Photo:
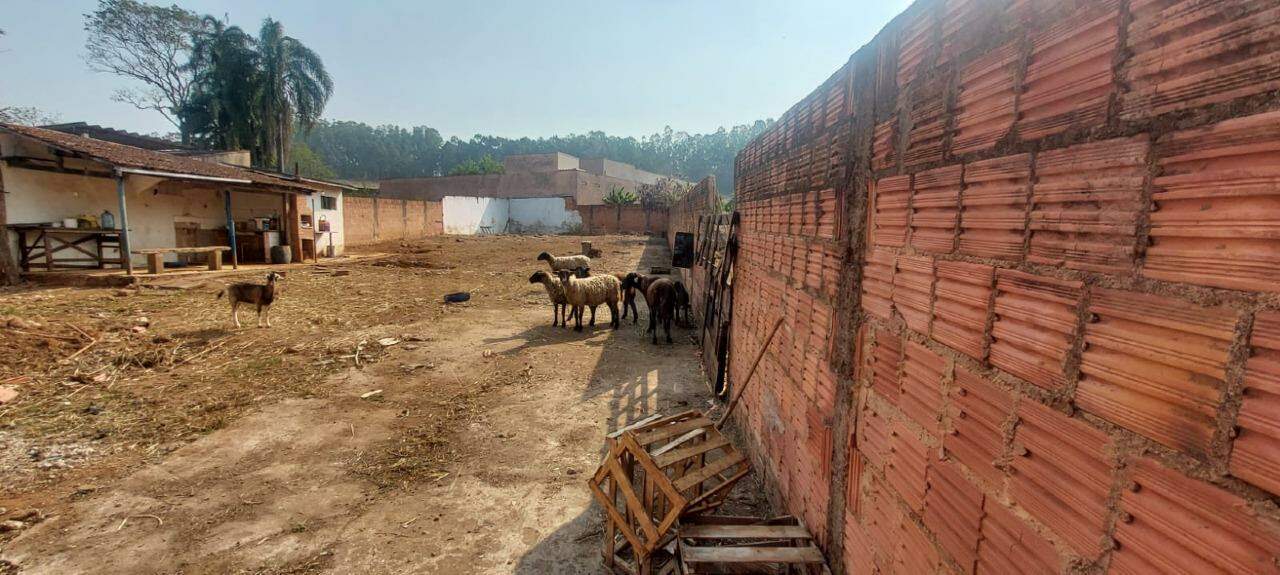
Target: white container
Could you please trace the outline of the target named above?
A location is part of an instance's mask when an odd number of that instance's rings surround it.
[[[62,221],[63,227],[68,228],[76,228],[79,221],[75,218],[66,218]]]

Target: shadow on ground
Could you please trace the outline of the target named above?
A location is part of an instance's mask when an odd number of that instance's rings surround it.
[[[592,383],[582,393],[583,402],[604,396],[608,397],[608,415],[597,450],[597,461],[604,456],[603,435],[654,414],[671,414],[691,409],[710,410],[712,394],[703,377],[688,377],[689,372],[701,373],[698,351],[691,341],[694,330],[673,325],[674,344],[652,345],[646,333],[648,311],[642,297],[637,302],[641,311],[638,325],[624,324],[619,333],[608,338],[590,379]],[[602,534],[602,512],[594,499],[588,508],[543,538],[519,559],[512,572],[523,575],[538,575],[550,573],[604,573],[601,562]],[[651,265],[667,266],[671,260],[664,240],[656,237],[647,244],[638,267],[646,272]],[[757,491],[748,480],[735,487],[734,499],[743,500],[743,492],[754,495]],[[656,354],[664,358],[659,361],[635,362],[636,353]],[[584,491],[588,490],[587,479],[595,472],[594,468],[585,471],[579,483]],[[548,326],[531,330],[553,329]]]

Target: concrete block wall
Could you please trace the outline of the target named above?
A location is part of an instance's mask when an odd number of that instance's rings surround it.
[[[731,383],[739,386],[769,327],[781,313],[785,318],[735,416],[779,505],[806,520],[840,572],[957,573],[1259,573],[1280,571],[1280,273],[1280,7],[1276,0],[923,0],[915,3],[736,158],[737,194],[742,223],[730,366]]]
[[[414,239],[443,234],[443,211],[440,201],[431,201],[381,198],[350,195],[345,195],[343,199],[343,228],[345,236],[345,245],[366,245],[382,241]]]

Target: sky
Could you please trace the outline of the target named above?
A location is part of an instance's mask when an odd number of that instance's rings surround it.
[[[224,17],[254,34],[268,15],[283,22],[286,32],[320,53],[336,85],[324,117],[378,124],[434,126],[446,137],[478,134],[533,137],[601,130],[614,135],[643,137],[667,126],[694,134],[778,116],[825,80],[911,1],[907,0],[687,0],[483,1],[368,0],[363,2],[317,0],[181,0],[176,3],[195,12]],[[84,62],[83,14],[93,10],[97,0],[0,0],[0,30],[0,106],[31,106],[57,115],[60,121],[84,121],[144,133],[176,131],[160,114],[110,100],[113,91],[131,85],[127,79],[90,71]]]

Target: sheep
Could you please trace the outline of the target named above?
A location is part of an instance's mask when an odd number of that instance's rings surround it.
[[[614,272],[610,274],[620,280],[622,288],[622,312],[621,319],[626,319],[628,314],[628,309],[630,309],[633,321],[633,325],[638,323],[638,312],[635,302],[635,286],[631,286],[626,281],[626,277],[631,274],[620,272]],[[578,268],[578,278],[590,277],[590,272],[589,268]]]
[[[548,262],[552,272],[558,272],[564,270],[575,270],[579,268],[590,268],[591,262],[590,258],[584,255],[580,255],[557,257],[552,255],[547,252],[542,252],[536,259]]]
[[[622,291],[622,319],[627,319],[628,309],[630,309],[633,321],[633,325],[638,323],[638,313],[635,302],[635,286],[629,285],[625,278],[630,274],[619,272],[615,272],[610,274],[619,279]]]
[[[545,271],[536,271],[529,279],[529,283],[541,283],[544,287],[553,305],[553,326],[567,326],[567,319],[564,314],[568,311],[568,304],[563,287],[559,280],[553,277]]]
[[[649,276],[635,272],[627,273],[623,280],[623,289],[629,288],[639,290],[642,295],[647,295],[647,290],[650,284],[658,279],[658,276]]]
[[[667,278],[656,278],[650,283],[645,291],[646,299],[650,309],[649,318],[648,332],[652,334],[652,344],[657,344],[657,327],[660,322],[665,330],[667,344],[672,344],[671,329],[673,314],[676,304],[676,295],[675,284]]]
[[[691,313],[691,296],[683,283],[678,280],[674,282],[675,296],[675,317],[677,325],[692,326]],[[683,311],[683,321],[681,317]]]
[[[564,287],[567,302],[574,308],[572,313],[575,319],[575,331],[582,331],[582,315],[583,307],[590,306],[592,315],[589,325],[594,325],[596,308],[602,304],[607,305],[611,312],[611,326],[616,329],[621,324],[617,307],[621,296],[620,281],[613,275],[594,276],[585,278],[575,277],[566,269],[558,272],[561,283]],[[585,273],[585,268],[579,268],[579,273]]]

